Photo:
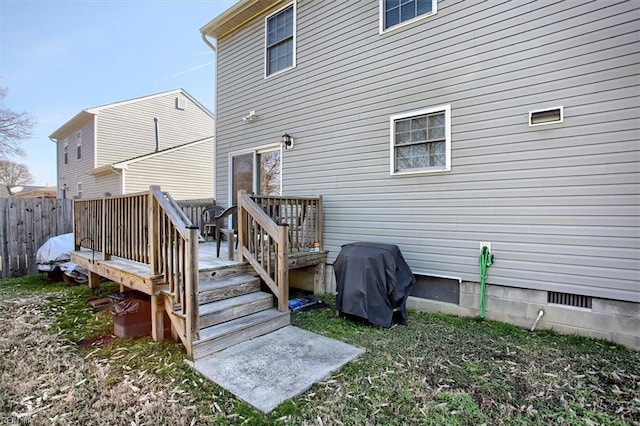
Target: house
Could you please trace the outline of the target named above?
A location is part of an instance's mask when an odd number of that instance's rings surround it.
[[[490,248],[495,260],[488,270],[485,317],[529,328],[533,326],[606,339],[640,349],[640,118],[638,70],[640,3],[613,1],[591,3],[554,1],[522,2],[441,1],[433,0],[328,2],[305,0],[241,0],[202,28],[203,39],[217,52],[216,87],[216,200],[234,204],[236,190],[302,195],[322,194],[324,206],[324,250],[329,250],[326,289],[333,292],[331,265],[343,244],[361,240],[398,244],[418,281],[408,306],[415,309],[478,316],[481,295],[479,258],[482,247]],[[265,164],[278,164],[276,185],[266,185]]]
[[[213,192],[213,141],[214,119],[210,111],[183,89],[170,91],[83,110],[51,134],[50,138],[57,144],[57,162],[59,198],[89,198],[100,197],[106,194],[114,196],[148,190],[150,185],[161,185],[169,191],[175,199],[190,199],[210,197]]]

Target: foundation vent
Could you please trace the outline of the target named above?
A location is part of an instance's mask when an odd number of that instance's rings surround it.
[[[550,303],[568,306],[592,309],[592,297],[588,296],[578,295],[565,293],[555,292],[548,292],[548,303]]]
[[[563,107],[561,106],[547,109],[531,111],[529,113],[529,126],[533,126],[544,125],[563,122]]]

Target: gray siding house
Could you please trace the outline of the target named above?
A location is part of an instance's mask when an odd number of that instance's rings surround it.
[[[408,306],[416,309],[474,316],[480,312],[480,246],[490,244],[495,263],[487,270],[486,317],[530,328],[542,310],[537,327],[602,338],[640,349],[640,34],[640,3],[619,1],[585,2],[550,1],[504,2],[416,0],[404,2],[390,1],[242,0],[200,30],[217,53],[216,156],[216,200],[232,203],[234,190],[262,191],[265,157],[278,158],[280,184],[276,190],[288,195],[322,195],[325,208],[324,247],[332,264],[342,245],[359,240],[397,244],[419,281]],[[293,146],[283,149],[280,142],[284,133],[293,137]],[[334,291],[333,273],[327,273],[326,291]]]
[[[58,185],[60,198],[88,198],[101,197],[106,194],[118,195],[148,190],[150,185],[159,185],[176,199],[209,198],[213,193],[213,145],[214,119],[212,113],[184,90],[180,89],[83,110],[49,136],[57,145]]]

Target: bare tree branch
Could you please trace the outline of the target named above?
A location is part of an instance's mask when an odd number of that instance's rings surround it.
[[[9,187],[13,186],[29,184],[33,182],[33,178],[27,166],[25,165],[6,160],[0,160],[0,183]]]
[[[31,137],[33,127],[36,123],[35,117],[26,112],[16,112],[4,106],[4,99],[7,94],[7,89],[0,87],[0,157],[5,158],[12,156],[24,156],[24,151],[21,145],[22,141]]]

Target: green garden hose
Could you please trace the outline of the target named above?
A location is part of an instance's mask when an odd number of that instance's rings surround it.
[[[491,266],[493,261],[493,257],[488,248],[489,247],[483,246],[479,257],[480,273],[481,277],[480,288],[480,318],[485,319],[485,294],[486,280],[488,275],[487,268]]]

